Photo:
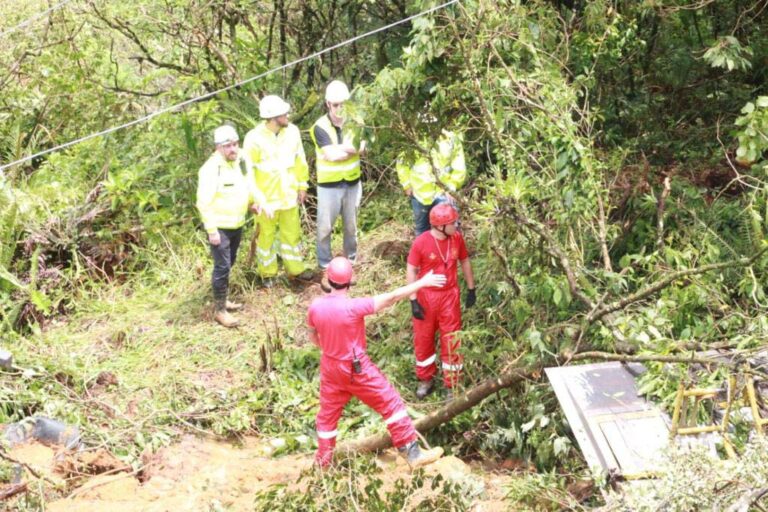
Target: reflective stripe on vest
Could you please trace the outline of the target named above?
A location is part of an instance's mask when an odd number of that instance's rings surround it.
[[[353,181],[360,178],[360,160],[358,155],[353,155],[344,160],[333,162],[323,159],[323,153],[316,140],[315,135],[315,127],[319,127],[325,131],[329,136],[332,144],[336,145],[345,142],[356,145],[354,130],[348,127],[342,129],[342,140],[338,141],[337,131],[326,114],[315,122],[310,132],[311,137],[315,145],[316,155],[317,179],[317,183],[332,183],[342,181]]]

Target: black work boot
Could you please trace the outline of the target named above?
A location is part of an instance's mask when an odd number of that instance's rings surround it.
[[[291,279],[305,282],[312,282],[315,278],[315,273],[308,269],[303,271],[299,274],[290,276]]]
[[[400,453],[405,459],[411,469],[422,467],[438,460],[443,454],[443,450],[441,447],[437,447],[425,450],[422,450],[417,441],[413,441],[398,449]]]
[[[430,379],[425,381],[419,381],[419,383],[416,392],[416,397],[421,400],[431,393],[434,389],[434,379]]]

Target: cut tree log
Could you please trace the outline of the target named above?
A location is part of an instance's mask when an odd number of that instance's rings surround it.
[[[441,408],[415,421],[414,426],[419,432],[423,433],[449,421],[456,416],[478,404],[486,398],[499,390],[507,388],[525,380],[538,379],[541,373],[541,367],[529,368],[514,366],[501,373],[498,377],[490,378],[459,396]],[[372,435],[362,439],[349,441],[338,446],[338,452],[367,452],[385,449],[391,445],[391,440],[388,433],[381,433]]]

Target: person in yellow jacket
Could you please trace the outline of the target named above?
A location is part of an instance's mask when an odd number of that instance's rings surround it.
[[[461,135],[444,129],[436,141],[424,143],[423,147],[428,151],[428,155],[417,153],[409,157],[404,153],[400,154],[396,163],[396,168],[399,180],[406,194],[410,198],[413,211],[416,237],[430,229],[429,216],[432,207],[442,203],[454,204],[453,194],[463,185],[467,175]]]
[[[337,218],[341,214],[343,229],[343,246],[344,256],[354,264],[357,252],[357,213],[362,195],[360,156],[365,150],[366,141],[360,139],[360,127],[354,125],[343,113],[344,104],[350,97],[350,93],[345,83],[335,79],[327,85],[325,96],[327,113],[318,119],[311,128],[310,135],[315,146],[317,175],[317,239],[316,246],[318,266],[326,270],[332,258],[331,249],[331,234]]]
[[[226,327],[235,327],[240,322],[228,312],[241,309],[242,305],[228,300],[229,273],[235,261],[248,209],[256,213],[264,201],[264,197],[256,187],[252,169],[242,156],[239,147],[239,135],[233,126],[223,125],[216,129],[214,133],[215,151],[199,170],[196,205],[200,213],[207,234],[214,265],[212,276],[212,284],[215,307],[214,319],[220,324]]]
[[[243,149],[254,170],[255,186],[265,197],[265,203],[257,219],[260,230],[258,240],[257,256],[258,270],[265,287],[272,287],[278,270],[277,259],[276,234],[279,229],[279,250],[287,275],[306,281],[312,280],[313,274],[306,269],[301,252],[301,232],[299,205],[305,201],[308,184],[308,167],[299,129],[288,121],[289,104],[278,96],[268,95],[261,99],[259,106],[260,117],[264,120],[246,134]]]

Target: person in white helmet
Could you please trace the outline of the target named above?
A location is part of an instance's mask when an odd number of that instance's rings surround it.
[[[225,327],[235,327],[240,322],[229,312],[241,309],[243,305],[228,300],[229,273],[235,261],[248,209],[257,213],[266,199],[256,187],[252,169],[242,156],[239,147],[239,135],[233,126],[223,125],[214,131],[215,151],[201,168],[198,175],[197,200],[196,205],[200,213],[207,234],[214,265],[212,276],[212,284],[215,307],[214,320]]]
[[[315,146],[317,175],[317,239],[316,246],[318,266],[324,270],[332,259],[331,246],[331,234],[337,218],[341,214],[343,229],[343,254],[353,263],[357,254],[357,213],[362,195],[360,157],[365,151],[366,140],[361,140],[361,127],[355,125],[344,113],[344,104],[350,99],[350,93],[345,83],[336,79],[328,84],[325,93],[325,105],[328,112],[319,118],[312,127],[310,134]]]
[[[308,184],[308,168],[299,129],[288,121],[289,104],[278,96],[268,95],[260,100],[259,111],[263,121],[247,133],[244,142],[244,152],[253,166],[256,186],[264,194],[266,202],[257,218],[260,230],[257,247],[257,268],[265,287],[273,287],[278,270],[275,239],[279,229],[279,250],[287,275],[303,281],[310,281],[314,276],[305,266],[301,251],[301,231],[299,205],[305,201]]]

